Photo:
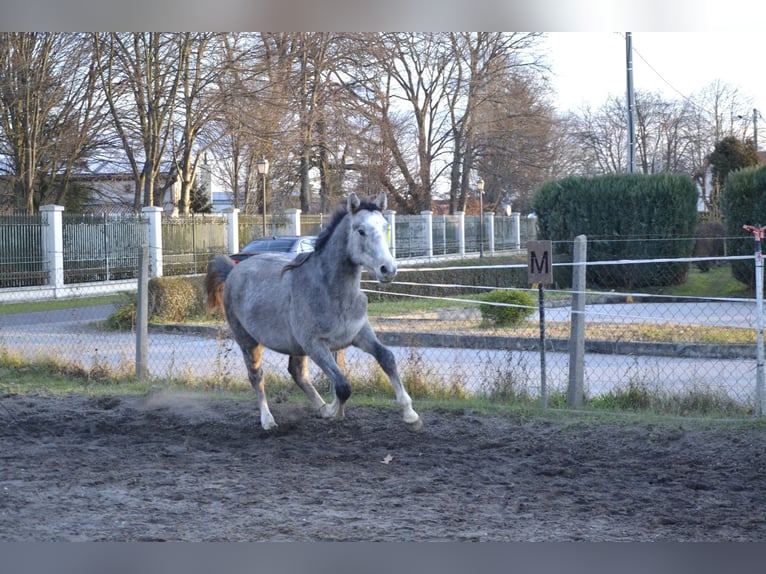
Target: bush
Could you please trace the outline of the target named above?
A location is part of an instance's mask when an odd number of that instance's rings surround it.
[[[512,326],[517,325],[535,312],[535,302],[534,297],[525,291],[513,290],[494,290],[480,297],[482,300],[493,303],[500,303],[504,306],[484,304],[479,306],[483,319],[492,321],[499,326]]]
[[[137,311],[136,296],[134,293],[124,292],[120,294],[118,307],[104,322],[104,327],[110,330],[125,331],[130,331],[134,329],[136,324]]]
[[[197,284],[185,278],[173,277],[152,278],[149,282],[148,298],[149,302],[149,314],[150,320],[157,320],[173,322],[182,322],[202,312],[202,294]]]

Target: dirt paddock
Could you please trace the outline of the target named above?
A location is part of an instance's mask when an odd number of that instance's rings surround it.
[[[540,418],[522,419],[440,410],[423,411],[424,430],[409,432],[394,409],[363,407],[348,403],[346,420],[332,423],[312,416],[301,403],[273,403],[273,413],[280,426],[273,433],[260,430],[255,401],[152,394],[146,397],[7,395],[0,398],[0,541],[139,541],[143,540],[226,541],[655,541],[766,541],[766,462],[764,429],[738,427],[700,428],[695,425],[597,424]]]

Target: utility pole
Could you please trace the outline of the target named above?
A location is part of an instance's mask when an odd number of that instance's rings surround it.
[[[632,47],[632,33],[626,32],[626,39],[627,78],[627,116],[628,138],[628,173],[634,173],[635,169],[635,134],[634,115],[635,101],[633,85],[633,70]]]
[[[758,110],[754,108],[753,111],[753,116],[754,138],[754,147],[756,152],[758,152],[758,131],[757,127],[758,115]]]

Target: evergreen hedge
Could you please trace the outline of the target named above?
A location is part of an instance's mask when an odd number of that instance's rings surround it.
[[[730,173],[726,179],[721,196],[721,206],[727,238],[726,243],[727,254],[733,256],[754,254],[753,234],[743,229],[743,225],[758,226],[766,225],[766,165],[759,168],[746,168]],[[756,283],[753,260],[732,261],[732,274],[734,278],[754,288]]]
[[[609,260],[691,257],[694,246],[693,236],[697,220],[698,191],[692,179],[686,175],[664,174],[654,175],[632,174],[616,174],[596,177],[573,177],[547,182],[537,190],[533,197],[532,206],[538,217],[538,238],[552,240],[559,261],[571,257],[574,237],[583,234],[588,237],[588,261]],[[602,288],[626,288],[673,285],[683,283],[688,275],[689,263],[658,263],[614,266],[588,266],[588,282]]]

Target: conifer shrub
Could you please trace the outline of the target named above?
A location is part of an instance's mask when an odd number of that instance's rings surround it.
[[[538,218],[538,238],[554,241],[554,254],[559,259],[571,257],[574,237],[584,234],[588,239],[588,261],[691,257],[694,246],[693,235],[697,220],[698,190],[690,176],[673,174],[646,175],[640,174],[614,174],[600,177],[572,177],[546,182],[534,194],[532,204]],[[588,283],[605,288],[626,288],[675,285],[685,282],[689,269],[689,263],[658,263],[654,264],[588,266]]]
[[[753,234],[742,227],[746,225],[759,227],[766,225],[766,165],[759,168],[746,168],[730,173],[726,179],[721,196],[721,207],[726,233],[726,253],[731,256],[753,255],[755,250]],[[731,265],[733,278],[753,288],[755,287],[755,272],[753,260],[734,260]]]
[[[481,299],[489,303],[501,303],[510,306],[505,306],[485,304],[480,304],[479,308],[483,318],[492,322],[498,326],[515,326],[520,324],[527,318],[535,312],[535,301],[533,296],[526,291],[516,290],[493,290],[482,296]]]

